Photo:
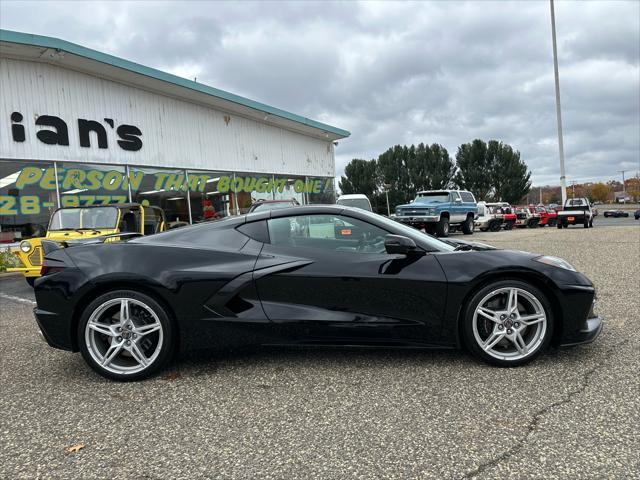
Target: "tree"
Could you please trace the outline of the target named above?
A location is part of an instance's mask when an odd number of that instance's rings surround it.
[[[475,139],[470,143],[459,145],[456,155],[456,161],[458,170],[455,177],[455,182],[459,187],[470,191],[480,200],[485,200],[492,189],[491,169],[492,161],[489,157],[487,144],[483,141],[479,139]]]
[[[471,191],[480,200],[496,199],[513,203],[517,202],[529,192],[531,186],[530,175],[527,166],[520,158],[520,153],[507,144],[494,140],[489,141],[488,144],[478,138],[469,143],[458,146],[456,157],[458,171],[455,177],[455,182],[459,187]]]
[[[531,175],[526,164],[520,159],[520,152],[514,151],[510,145],[495,141],[490,141],[488,150],[492,156],[492,165],[491,176],[494,189],[493,197],[498,200],[514,203],[523,197],[527,195],[531,187]]]
[[[380,186],[390,185],[388,192],[391,211],[397,205],[406,203],[416,197],[414,183],[411,179],[410,170],[415,172],[414,158],[409,157],[415,157],[415,148],[411,152],[409,147],[397,145],[380,154],[377,161]]]
[[[595,183],[591,188],[591,197],[593,201],[598,201],[604,203],[608,201],[609,195],[609,188],[605,184],[601,183]]]
[[[377,169],[376,160],[353,159],[345,168],[345,175],[340,177],[339,188],[343,194],[353,194],[358,193],[363,194],[370,198],[378,191]]]

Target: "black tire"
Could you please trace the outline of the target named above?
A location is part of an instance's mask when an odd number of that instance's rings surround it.
[[[504,229],[507,230],[512,230],[514,226],[514,222],[513,221],[509,221],[504,224]]]
[[[497,220],[493,220],[495,221],[490,222],[489,226],[489,230],[492,232],[496,232],[500,231],[501,227],[501,222]]]
[[[461,225],[462,232],[466,235],[473,234],[474,226],[474,220],[473,216],[469,215],[466,219]]]
[[[436,232],[436,225],[432,223],[429,223],[425,225],[425,232],[431,235],[434,235]]]
[[[592,218],[589,222],[589,228],[593,228],[593,220]]]
[[[442,217],[436,225],[436,235],[439,237],[448,237],[450,228],[449,227],[449,219],[445,217]]]
[[[39,277],[25,277],[25,279],[28,285],[32,287],[34,287],[35,280]]]
[[[464,344],[473,355],[484,362],[493,365],[501,367],[514,367],[526,364],[532,361],[540,355],[549,345],[553,336],[554,324],[553,311],[550,303],[544,293],[534,286],[524,281],[507,279],[508,280],[496,281],[488,284],[476,291],[467,304],[464,310],[461,327],[462,331],[462,337]],[[473,330],[473,318],[476,308],[481,300],[492,291],[502,288],[508,288],[514,287],[525,290],[531,294],[539,301],[543,308],[547,319],[547,325],[542,341],[534,351],[525,357],[520,359],[508,360],[497,358],[489,354],[482,349],[476,340]]]
[[[539,226],[539,225],[538,221],[535,221],[535,219],[533,219],[529,221],[527,226],[530,228],[538,228]]]
[[[562,229],[563,224],[562,223],[560,220],[556,225],[558,229]]]
[[[583,222],[583,227],[585,228],[589,228],[589,224],[588,220],[585,219],[584,224]]]
[[[175,347],[175,335],[173,322],[163,307],[153,297],[131,290],[122,290],[110,291],[98,297],[87,306],[81,316],[76,334],[79,348],[84,359],[94,371],[107,378],[119,381],[135,381],[150,377],[163,368],[172,357]],[[106,369],[95,360],[89,351],[85,336],[86,326],[93,312],[106,302],[119,298],[127,298],[143,303],[155,313],[162,327],[162,344],[159,352],[152,363],[139,372],[126,374],[113,372]]]

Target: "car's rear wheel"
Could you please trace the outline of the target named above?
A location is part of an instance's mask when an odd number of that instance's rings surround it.
[[[78,326],[78,344],[84,360],[98,373],[108,378],[125,381],[142,379],[151,376],[163,367],[171,357],[174,341],[173,325],[168,315],[159,303],[147,295],[130,290],[118,290],[101,295],[89,304],[83,313]]]
[[[496,232],[500,231],[501,226],[501,222],[497,220],[496,221],[492,221],[489,226],[489,230],[492,232]]]
[[[32,287],[34,287],[34,284],[37,277],[25,277],[25,279],[28,285]]]
[[[449,225],[449,219],[445,217],[442,217],[436,225],[436,235],[439,237],[447,237],[449,233],[450,226]]]
[[[507,230],[512,230],[515,222],[511,221],[504,223],[504,229]]]
[[[462,327],[465,344],[476,357],[488,363],[503,367],[511,367],[525,364],[533,360],[548,346],[553,334],[553,319],[551,306],[543,293],[531,284],[517,280],[505,280],[493,283],[482,288],[472,297],[466,309]]]

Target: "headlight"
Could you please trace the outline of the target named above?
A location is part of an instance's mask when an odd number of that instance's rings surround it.
[[[20,243],[20,248],[22,252],[26,253],[30,251],[32,247],[30,243],[30,242],[25,240]]]
[[[576,272],[576,269],[572,265],[563,259],[551,256],[542,256],[534,259],[535,261],[560,268]]]

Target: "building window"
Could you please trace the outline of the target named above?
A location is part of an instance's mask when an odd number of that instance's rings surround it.
[[[189,223],[189,207],[187,203],[187,179],[185,170],[163,169],[156,169],[133,167],[129,167],[129,175],[133,202],[139,203],[145,206],[157,206],[164,210],[169,228]]]
[[[309,204],[336,204],[336,195],[334,181],[336,180],[332,177],[307,177],[307,199]]]
[[[51,213],[57,208],[56,185],[54,166],[51,162],[0,161],[0,243],[9,243],[27,238],[45,235]]]
[[[125,167],[109,165],[100,165],[66,162],[58,162],[58,176],[61,207],[71,207],[128,203],[128,185]]]
[[[235,214],[235,204],[232,191],[231,193],[226,186],[233,180],[233,174],[228,172],[216,172],[196,171],[188,170],[189,187],[189,192],[191,204],[192,220],[194,223],[204,221],[214,220]]]

